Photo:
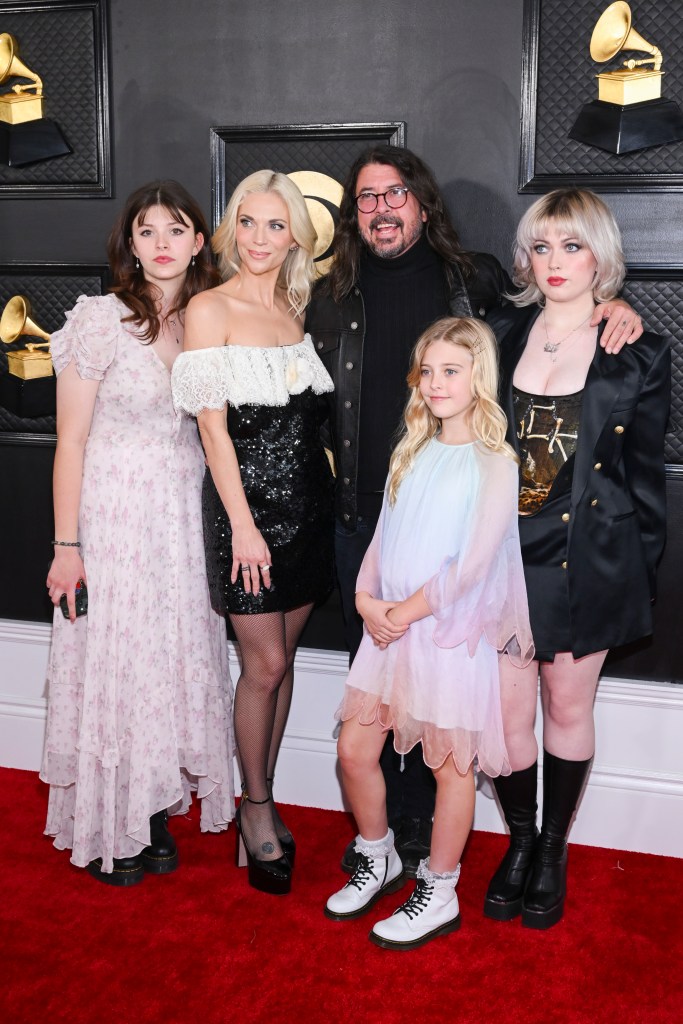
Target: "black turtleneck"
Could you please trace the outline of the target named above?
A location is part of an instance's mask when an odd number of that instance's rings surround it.
[[[377,514],[380,510],[390,454],[395,444],[407,395],[406,377],[414,344],[427,326],[442,316],[448,315],[448,294],[443,262],[423,235],[409,250],[393,259],[380,258],[366,249],[361,257],[359,286],[364,302],[366,324],[362,363],[357,485],[358,511],[361,515]]]

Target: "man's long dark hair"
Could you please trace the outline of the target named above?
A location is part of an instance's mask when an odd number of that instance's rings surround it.
[[[156,205],[163,207],[177,223],[190,223],[195,233],[202,233],[204,239],[202,247],[187,270],[187,275],[171,309],[167,310],[167,317],[183,313],[191,297],[207,288],[220,284],[220,277],[214,264],[210,244],[210,234],[204,217],[198,205],[184,187],[174,180],[157,180],[142,186],[129,196],[113,227],[108,240],[107,251],[114,283],[110,289],[131,311],[130,316],[124,317],[123,322],[131,322],[138,328],[145,328],[139,337],[151,343],[157,340],[161,327],[157,302],[159,289],[145,280],[142,269],[136,269],[136,261],[131,250],[132,227],[137,216],[143,222],[145,213]]]
[[[443,258],[448,279],[452,278],[451,264],[458,264],[466,277],[471,269],[470,260],[462,248],[456,231],[451,221],[433,173],[419,157],[408,149],[383,145],[371,147],[360,154],[350,169],[344,185],[344,192],[340,207],[340,215],[333,242],[334,260],[326,281],[334,300],[338,302],[348,295],[358,278],[360,259],[364,244],[359,232],[355,199],[357,179],[362,169],[369,164],[389,165],[396,168],[402,181],[429,216],[424,229],[430,246]]]

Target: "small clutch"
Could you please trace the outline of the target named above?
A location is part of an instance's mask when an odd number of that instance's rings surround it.
[[[77,617],[87,614],[88,608],[88,594],[86,584],[82,578],[77,583],[75,593],[75,608]],[[69,619],[69,612],[66,593],[60,599],[60,607],[65,618]]]

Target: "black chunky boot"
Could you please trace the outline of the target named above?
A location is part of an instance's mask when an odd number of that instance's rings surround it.
[[[522,924],[527,927],[543,930],[555,925],[563,916],[566,890],[567,852],[566,837],[580,796],[592,764],[592,758],[582,761],[571,761],[563,759],[544,751],[544,792],[541,836],[538,841],[532,873],[523,899]]]
[[[145,872],[159,875],[174,872],[178,865],[178,856],[176,844],[167,827],[168,815],[166,809],[156,813],[150,817],[150,844],[140,854]]]
[[[121,887],[128,887],[140,883],[144,878],[144,870],[141,853],[131,857],[121,858],[113,858],[113,872],[102,872],[102,859],[98,858],[90,863],[87,867],[88,872],[99,881],[112,886]]]
[[[500,776],[492,779],[510,832],[510,845],[488,887],[484,905],[484,916],[505,922],[512,919],[522,911],[523,896],[530,875],[538,832],[536,825],[537,801],[537,762],[528,768],[513,772],[508,776]]]

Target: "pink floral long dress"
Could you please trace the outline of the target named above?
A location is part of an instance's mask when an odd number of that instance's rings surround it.
[[[64,328],[52,336],[52,355],[57,375],[73,360],[80,377],[100,380],[84,461],[78,535],[88,580],[89,612],[72,624],[56,608],[48,673],[48,719],[41,778],[51,785],[46,830],[58,849],[71,848],[73,864],[82,867],[101,856],[104,871],[112,871],[112,859],[137,855],[149,841],[149,817],[159,810],[186,811],[194,788],[201,800],[201,828],[205,831],[223,831],[234,814],[231,701],[224,620],[211,609],[207,587],[202,529],[201,500],[204,460],[194,420],[173,409],[169,371],[150,345],[143,344],[121,320],[129,311],[115,296],[79,299]]]

